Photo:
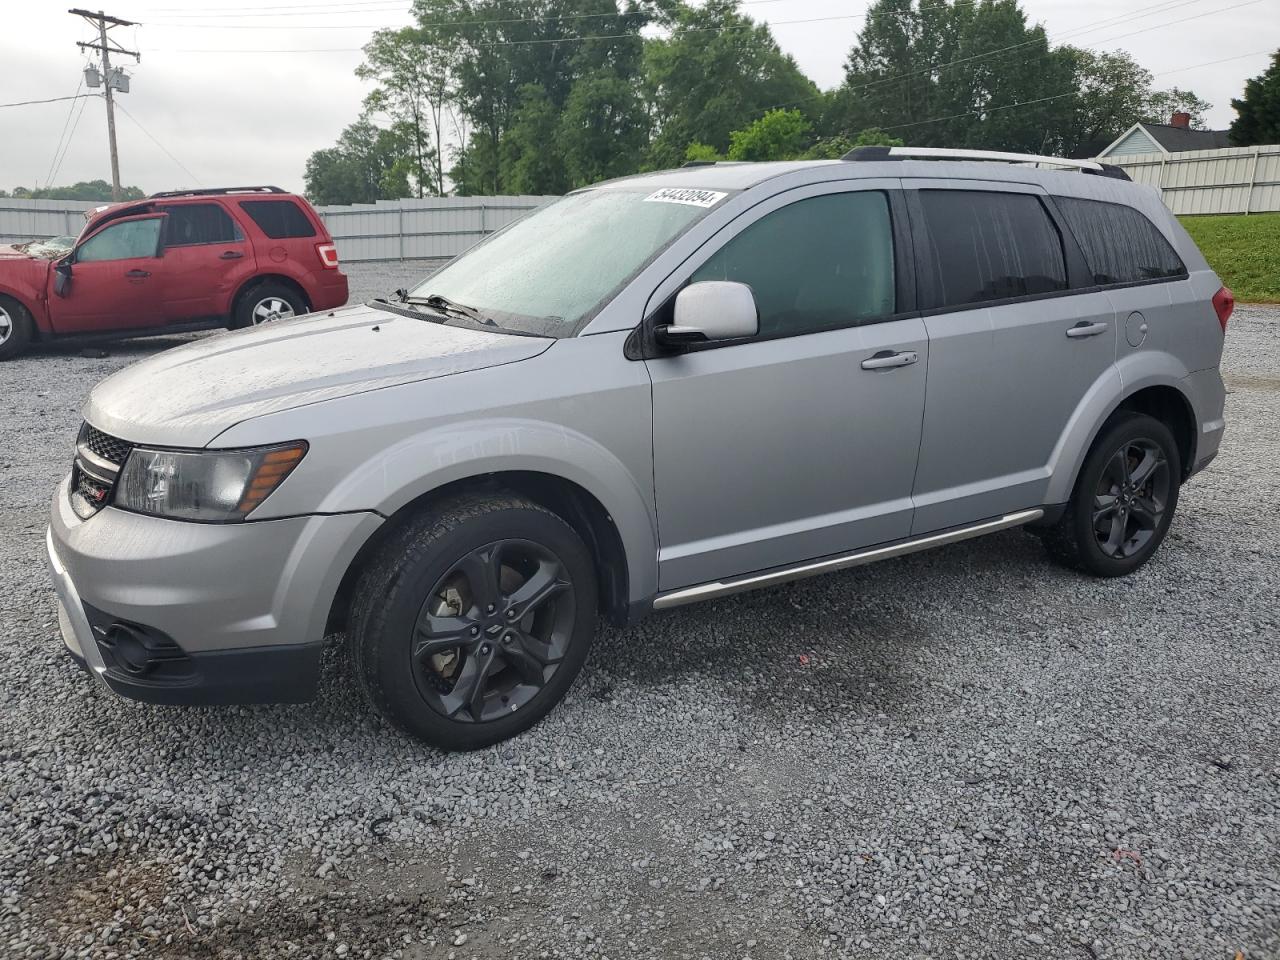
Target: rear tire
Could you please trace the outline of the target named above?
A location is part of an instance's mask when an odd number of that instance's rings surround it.
[[[583,665],[595,631],[597,589],[592,556],[575,531],[557,515],[515,494],[495,493],[454,496],[409,519],[378,551],[357,582],[352,599],[349,635],[355,671],[367,700],[383,718],[420,740],[445,750],[473,750],[513,737],[537,723],[562,699]]]
[[[17,356],[24,352],[31,341],[33,334],[33,324],[31,316],[25,307],[17,301],[7,296],[0,296],[0,360],[6,360]]]
[[[1116,415],[1104,428],[1087,456],[1066,510],[1057,524],[1039,533],[1050,556],[1055,562],[1100,577],[1117,577],[1131,573],[1150,559],[1165,538],[1177,506],[1182,469],[1178,447],[1168,426],[1149,416],[1127,411]]]
[[[231,325],[232,329],[240,329],[308,313],[307,303],[299,292],[288,285],[275,281],[268,280],[258,284],[243,293],[236,302]]]

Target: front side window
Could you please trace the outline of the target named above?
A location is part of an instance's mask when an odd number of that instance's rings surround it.
[[[168,215],[166,247],[232,242],[244,239],[239,230],[224,209],[218,204],[182,204],[164,208]]]
[[[1078,240],[1095,283],[1105,285],[1186,276],[1186,268],[1171,245],[1150,220],[1137,210],[1121,204],[1057,196],[1056,201],[1071,231]]]
[[[1067,274],[1062,239],[1039,198],[1028,194],[958,190],[920,190],[919,195],[931,257],[933,296],[925,308],[959,307],[1006,299],[1040,295],[1067,289]]]
[[[854,325],[889,316],[895,312],[895,282],[892,228],[886,194],[874,191],[829,194],[800,200],[767,214],[737,234],[695,271],[690,281],[731,280],[751,286],[759,312],[760,335],[765,337],[802,334]]]
[[[240,206],[268,238],[275,239],[304,238],[316,236],[316,231],[308,216],[291,200],[246,200],[240,202]]]
[[[78,247],[75,257],[76,262],[91,262],[156,257],[161,224],[161,218],[150,219],[121,222],[108,226]]]
[[[540,209],[490,237],[411,290],[411,298],[438,296],[466,305],[506,327],[547,336],[571,336],[577,325],[641,268],[727,194],[709,191],[684,191],[711,199],[692,203],[678,191],[649,188],[594,189],[571,194]]]

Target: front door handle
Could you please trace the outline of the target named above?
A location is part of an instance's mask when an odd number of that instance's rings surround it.
[[[901,367],[916,363],[918,359],[918,354],[914,351],[895,352],[891,351],[880,351],[861,362],[862,369],[871,370]]]
[[[125,276],[132,280],[138,280],[148,278],[151,274],[147,271],[139,269],[133,269],[126,272]]]
[[[227,260],[239,259],[243,257],[243,252],[233,250],[229,250],[224,252],[220,255],[220,259]]]
[[[1105,332],[1109,326],[1107,322],[1097,322],[1081,321],[1066,331],[1066,336],[1070,338],[1081,338],[1095,336]]]

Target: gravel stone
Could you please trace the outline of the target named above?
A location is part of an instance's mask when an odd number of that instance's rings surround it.
[[[1227,335],[1228,432],[1220,458],[1185,488],[1172,534],[1155,560],[1130,578],[1092,581],[1050,565],[1035,540],[1015,531],[834,575],[656,615],[624,633],[606,626],[568,700],[530,734],[483,752],[445,756],[380,725],[359,701],[339,644],[327,655],[319,698],[311,705],[187,710],[130,703],[95,687],[63,654],[42,549],[50,492],[69,467],[82,398],[101,377],[179,338],[106,344],[104,359],[67,344],[0,365],[0,952],[5,958],[507,958],[1064,957],[1225,959],[1280,957],[1280,470],[1280,308],[1239,307]],[[425,264],[348,265],[357,299],[384,292],[424,274]]]

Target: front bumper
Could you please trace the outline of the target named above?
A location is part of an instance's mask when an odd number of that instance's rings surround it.
[[[85,521],[71,511],[66,480],[56,491],[46,540],[51,577],[59,598],[59,616],[65,646],[98,678],[118,694],[159,703],[239,703],[294,702],[313,696],[325,625],[341,580],[356,554],[382,520],[374,513],[300,517],[233,524],[198,524],[147,517],[109,507]],[[149,675],[121,668],[121,661],[112,658],[109,633],[116,624],[169,644],[164,655],[182,660],[182,669]]]

